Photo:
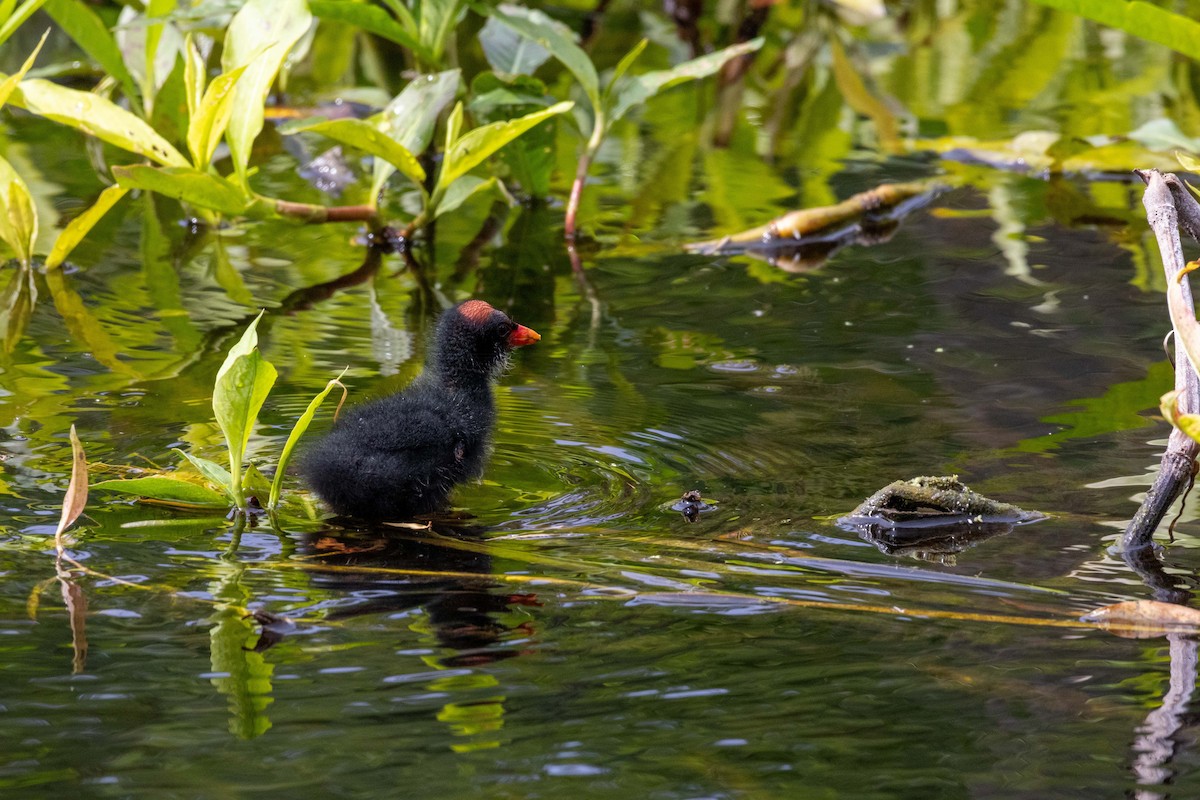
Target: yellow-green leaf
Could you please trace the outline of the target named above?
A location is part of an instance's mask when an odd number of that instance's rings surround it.
[[[268,505],[270,509],[275,509],[280,500],[283,476],[290,461],[295,447],[310,425],[319,407],[335,386],[342,388],[343,392],[339,407],[346,399],[346,387],[341,383],[341,379],[345,374],[345,369],[338,377],[329,381],[324,389],[314,397],[291,431],[282,451],[271,486]]]
[[[574,104],[568,101],[558,103],[544,110],[532,113],[516,119],[482,126],[467,133],[452,144],[444,155],[443,166],[438,178],[438,184],[444,192],[456,180],[461,177],[503,146],[546,119],[570,110]]]
[[[236,501],[241,505],[245,499],[240,496],[242,466],[246,448],[258,414],[277,377],[276,369],[263,358],[257,347],[257,325],[263,316],[261,312],[247,329],[240,340],[229,352],[216,377],[213,396],[213,408],[218,423],[224,434],[229,455],[231,476]]]
[[[225,179],[188,167],[172,167],[156,168],[143,165],[113,166],[112,173],[122,187],[153,191],[204,208],[213,210],[229,216],[267,217],[272,214],[271,204],[259,200],[256,196],[248,196],[237,186]]]
[[[184,157],[143,120],[99,95],[66,88],[45,80],[30,79],[21,82],[12,94],[10,102],[35,114],[69,126],[128,151],[147,157],[163,165],[184,167],[189,164]]]
[[[43,34],[37,45],[32,53],[26,60],[18,72],[11,75],[2,82],[0,82],[0,107],[2,107],[8,100],[13,91],[31,67],[45,42],[50,30],[48,28]]]
[[[229,73],[240,67],[246,68],[235,89],[232,112],[226,132],[236,172],[243,186],[247,181],[247,169],[253,143],[263,126],[265,99],[289,51],[307,31],[313,19],[304,0],[248,0],[233,17],[227,30],[222,58],[222,72]]]
[[[189,120],[187,142],[195,168],[202,170],[207,167],[232,115],[236,85],[247,67],[239,67],[215,78],[204,92],[200,101]]]
[[[37,234],[37,218],[31,195],[24,181],[7,160],[0,157],[0,236],[12,249],[23,265],[28,266],[32,260],[34,242]]]
[[[5,20],[0,25],[0,44],[6,41],[19,26],[23,23],[47,1],[45,0],[28,0],[19,7]]]
[[[146,477],[122,480],[109,480],[94,484],[91,488],[95,490],[107,490],[172,503],[209,507],[228,507],[228,498],[206,487],[191,481],[163,476]]]
[[[419,186],[423,185],[426,176],[424,170],[411,151],[369,122],[356,119],[336,119],[299,122],[287,125],[280,131],[285,134],[308,132],[318,133],[336,141],[349,145],[384,160]]]

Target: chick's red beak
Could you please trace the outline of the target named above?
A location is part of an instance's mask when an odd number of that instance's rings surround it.
[[[507,341],[510,347],[518,347],[530,345],[540,340],[540,334],[530,328],[518,324],[516,328],[508,337]]]

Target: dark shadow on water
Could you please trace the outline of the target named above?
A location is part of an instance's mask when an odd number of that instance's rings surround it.
[[[492,578],[492,556],[470,545],[483,543],[481,527],[436,524],[428,531],[396,529],[383,526],[366,529],[332,527],[305,537],[298,552],[312,563],[327,566],[327,570],[316,568],[310,572],[313,587],[340,596],[339,604],[325,615],[327,619],[343,619],[367,615],[390,614],[422,609],[439,644],[456,652],[438,659],[445,667],[464,667],[491,663],[520,655],[520,649],[502,646],[505,640],[530,636],[529,620],[513,627],[498,618],[516,605],[538,605],[536,595],[509,593],[506,586]],[[471,549],[455,547],[461,543]]]

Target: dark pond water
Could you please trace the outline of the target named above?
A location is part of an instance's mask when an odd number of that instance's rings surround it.
[[[610,152],[592,187],[578,276],[561,242],[562,206],[504,209],[481,202],[442,224],[424,282],[389,256],[373,279],[331,292],[301,292],[355,270],[365,258],[349,227],[249,226],[194,240],[167,205],[134,200],[80,247],[68,277],[39,277],[36,309],[0,373],[3,545],[0,555],[0,786],[5,797],[280,797],[721,798],[1114,797],[1200,794],[1200,758],[1182,684],[1162,711],[1172,672],[1195,655],[1188,641],[1128,640],[1071,621],[1093,607],[1152,594],[1125,564],[1107,554],[1149,483],[1168,430],[1154,410],[1171,377],[1160,343],[1167,326],[1158,257],[1140,214],[1140,186],[1122,175],[1046,179],[999,169],[963,169],[925,157],[876,158],[844,127],[827,127],[845,146],[767,166],[749,141],[712,151],[677,124],[704,115],[688,93],[664,97]],[[68,426],[76,424],[97,480],[124,465],[174,465],[173,446],[222,457],[208,401],[224,353],[262,306],[261,350],[281,371],[251,447],[269,465],[310,397],[343,368],[355,399],[396,390],[418,371],[435,311],[466,297],[483,297],[543,334],[539,345],[520,351],[497,391],[500,423],[485,479],[460,488],[454,502],[470,518],[432,531],[358,532],[332,527],[296,490],[276,528],[132,503],[95,491],[71,551],[98,574],[75,582],[75,630],[53,562],[53,534],[70,466]],[[795,275],[751,258],[682,255],[678,243],[737,231],[804,204],[949,170],[968,178],[907,219],[887,242],[842,249],[821,268]],[[951,553],[878,546],[833,521],[892,479],[956,473],[979,492],[1050,516]],[[7,152],[38,165],[63,209],[98,187],[77,138],[56,126],[25,119]],[[1200,536],[1189,508],[1164,556],[1168,569],[1191,582]],[[1032,108],[975,134],[1008,137],[1041,118],[1070,129],[1088,107]],[[260,184],[303,195],[294,160],[281,154],[264,162]],[[261,609],[295,621],[277,642],[235,609]],[[693,525],[669,506],[690,488],[716,504]],[[471,246],[489,213],[496,223],[483,248]],[[1095,69],[1089,55],[1077,55],[1055,69]]]

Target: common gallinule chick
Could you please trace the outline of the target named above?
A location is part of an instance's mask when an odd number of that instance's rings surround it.
[[[470,300],[442,313],[424,370],[405,391],[347,410],[329,434],[308,452],[300,466],[311,487],[338,514],[370,520],[396,520],[443,508],[454,485],[481,474],[495,415],[492,385],[507,366],[512,349],[539,341],[539,333],[517,323],[484,301]]]

